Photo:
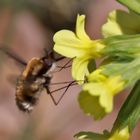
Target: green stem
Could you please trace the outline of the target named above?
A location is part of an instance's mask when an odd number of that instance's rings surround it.
[[[119,112],[119,113],[112,129],[112,133],[113,132],[117,129],[120,128],[118,129],[122,129],[127,126],[129,127],[130,134],[131,133],[137,124],[140,118],[140,79],[135,85],[131,92],[127,98],[120,111]]]

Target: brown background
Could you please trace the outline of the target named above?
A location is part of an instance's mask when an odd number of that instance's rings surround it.
[[[23,68],[20,64],[15,63],[15,61],[2,53],[0,53],[0,78],[1,82],[0,87],[0,140],[74,140],[73,135],[81,130],[99,132],[103,131],[105,129],[111,129],[113,123],[116,117],[117,113],[127,94],[127,92],[116,97],[114,111],[102,120],[97,122],[86,116],[80,109],[77,100],[77,96],[80,88],[76,86],[71,87],[67,92],[65,96],[62,100],[58,106],[55,106],[49,96],[45,92],[43,92],[38,105],[35,107],[34,111],[30,114],[23,113],[19,111],[15,103],[15,83],[16,79],[21,72]],[[43,54],[43,48],[46,47],[52,46],[52,36],[55,31],[65,28],[73,28],[75,21],[77,13],[85,13],[87,17],[86,28],[87,32],[92,39],[96,39],[101,37],[101,25],[106,21],[106,17],[108,13],[114,9],[124,9],[121,5],[116,2],[112,0],[87,0],[89,1],[72,0],[69,4],[67,0],[52,1],[46,0],[38,1],[32,0],[31,2],[44,7],[38,10],[40,14],[37,14],[27,8],[22,7],[23,5],[22,3],[18,9],[24,9],[15,13],[13,5],[17,2],[13,0],[9,2],[11,4],[7,5],[1,6],[0,17],[0,43],[4,44],[8,44],[14,52],[18,54],[23,60],[27,61],[34,57],[41,57]],[[69,81],[71,78],[70,74],[70,70],[66,69],[58,73],[55,73],[54,76],[53,81]],[[131,140],[135,140],[139,138],[139,125],[134,131]],[[64,64],[66,60],[60,63],[59,65]],[[57,96],[62,95],[58,91]],[[43,10],[46,8],[48,11]]]

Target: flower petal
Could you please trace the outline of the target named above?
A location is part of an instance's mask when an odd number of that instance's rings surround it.
[[[77,83],[83,83],[85,79],[85,76],[88,75],[89,71],[88,70],[88,64],[90,61],[91,57],[87,56],[83,56],[85,57],[76,58],[73,60],[72,69],[72,75],[75,80],[80,81]]]
[[[54,50],[58,53],[66,57],[73,58],[79,56],[79,57],[84,55],[85,53],[85,51],[83,50],[77,49],[73,47],[68,47],[55,44],[54,46]]]
[[[53,39],[56,44],[68,46],[75,46],[73,47],[80,46],[81,45],[81,41],[78,39],[74,33],[75,32],[73,32],[69,30],[61,30],[57,32],[56,32]]]
[[[77,16],[76,29],[76,34],[78,37],[79,38],[82,40],[87,41],[91,40],[90,39],[88,35],[86,34],[85,29],[85,15],[79,15]]]
[[[73,32],[68,30],[62,30],[58,32],[54,35],[54,39],[53,37],[55,43],[54,48],[54,50],[58,53],[63,55],[64,56],[72,58],[76,56],[78,56],[86,52],[83,51],[85,50],[80,49],[80,46],[82,46],[82,45],[81,41],[77,38]],[[78,46],[79,48],[77,48]]]
[[[82,91],[79,95],[79,96],[78,100],[81,108],[87,115],[93,116],[94,119],[98,120],[102,118],[106,114],[104,108],[101,106],[100,105],[98,101],[99,101],[97,96],[95,96],[91,95],[88,91]]]
[[[129,140],[130,134],[129,135],[129,130],[128,126],[120,130],[116,130],[113,134],[108,140]]]
[[[113,105],[113,96],[108,89],[103,83],[87,83],[89,84],[85,84],[83,88],[84,90],[88,91],[90,95],[98,97],[98,101],[99,107],[100,105],[103,109],[104,107],[105,112],[108,113],[112,111]]]
[[[89,42],[86,42],[83,40],[78,39],[75,34],[71,31],[67,30],[62,30],[60,31],[55,34],[53,39],[55,43],[54,48],[55,51],[64,56],[72,58],[74,57],[78,57],[85,54],[89,53],[90,55],[92,54],[94,58],[94,52],[96,55],[96,46],[95,48],[96,43],[95,42],[90,40]],[[97,43],[98,45],[100,44],[98,43]],[[91,50],[92,47],[92,52]]]
[[[107,23],[105,23],[102,27],[102,33],[104,37],[114,36],[114,35],[131,34],[139,34],[140,32],[140,17],[139,15],[132,12],[128,12],[130,13],[121,10],[117,10],[112,12],[111,12],[108,17]],[[128,23],[130,24],[127,24]]]

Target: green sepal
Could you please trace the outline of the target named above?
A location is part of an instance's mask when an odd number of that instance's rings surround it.
[[[129,59],[134,58],[140,56],[140,34],[135,34],[137,35],[120,35],[109,37],[103,40],[104,45],[108,46],[106,47],[102,50],[102,54],[107,56],[110,57],[116,57],[124,59]]]
[[[132,10],[137,13],[140,14],[140,0],[116,0],[126,6],[131,10]]]
[[[121,75],[121,80],[124,81],[125,81],[125,87],[132,86],[136,83],[137,80],[139,80],[140,70],[140,58],[137,58],[132,61],[130,62],[111,62],[108,64],[102,66],[103,68],[102,74],[107,75],[105,76],[110,76]]]

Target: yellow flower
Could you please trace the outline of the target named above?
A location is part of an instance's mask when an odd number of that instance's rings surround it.
[[[118,130],[114,130],[116,131],[112,134],[108,132],[107,132],[103,134],[99,134],[91,132],[80,132],[74,136],[76,137],[76,138],[80,140],[129,140],[130,135],[128,126],[126,126],[126,127],[120,130],[116,129]]]
[[[128,126],[120,130],[116,130],[113,134],[108,140],[129,140],[130,135],[129,132]]]
[[[76,33],[73,32],[69,30],[63,30],[59,31],[55,34],[53,39],[54,39],[55,44],[54,46],[54,50],[58,53],[66,57],[73,58],[74,60],[72,67],[72,74],[74,79],[79,80],[84,80],[85,75],[88,73],[88,64],[91,59],[96,58],[101,56],[100,52],[104,47],[101,40],[91,40],[85,31],[85,15],[79,15],[77,16],[76,29]],[[77,70],[77,66],[78,64],[79,68]]]
[[[104,37],[115,36],[113,35],[118,35],[129,34],[127,35],[135,34],[139,34],[140,32],[140,18],[139,14],[137,14],[131,11],[128,12],[120,10],[115,10],[111,12],[110,12],[108,16],[107,21],[102,27],[102,33]],[[127,24],[128,23],[130,24]]]
[[[56,32],[56,34],[54,36],[54,43],[55,41],[54,50],[62,55],[70,58],[79,57],[80,57],[84,55],[88,55],[92,57],[96,57],[100,56],[99,52],[104,46],[102,45],[100,40],[95,40],[95,41],[90,39],[88,35],[86,34],[85,29],[85,15],[79,15],[77,16],[76,29],[76,33],[73,32],[69,30],[63,30]]]
[[[122,90],[124,89],[125,83],[125,82],[121,80],[121,76],[120,75],[108,77],[102,74],[102,69],[98,69],[90,74],[89,73],[88,79],[88,83],[84,84],[83,89],[79,96],[79,102],[81,107],[84,111],[85,113],[94,117],[94,119],[101,119],[105,115],[110,112],[112,111],[113,107],[113,97]]]

